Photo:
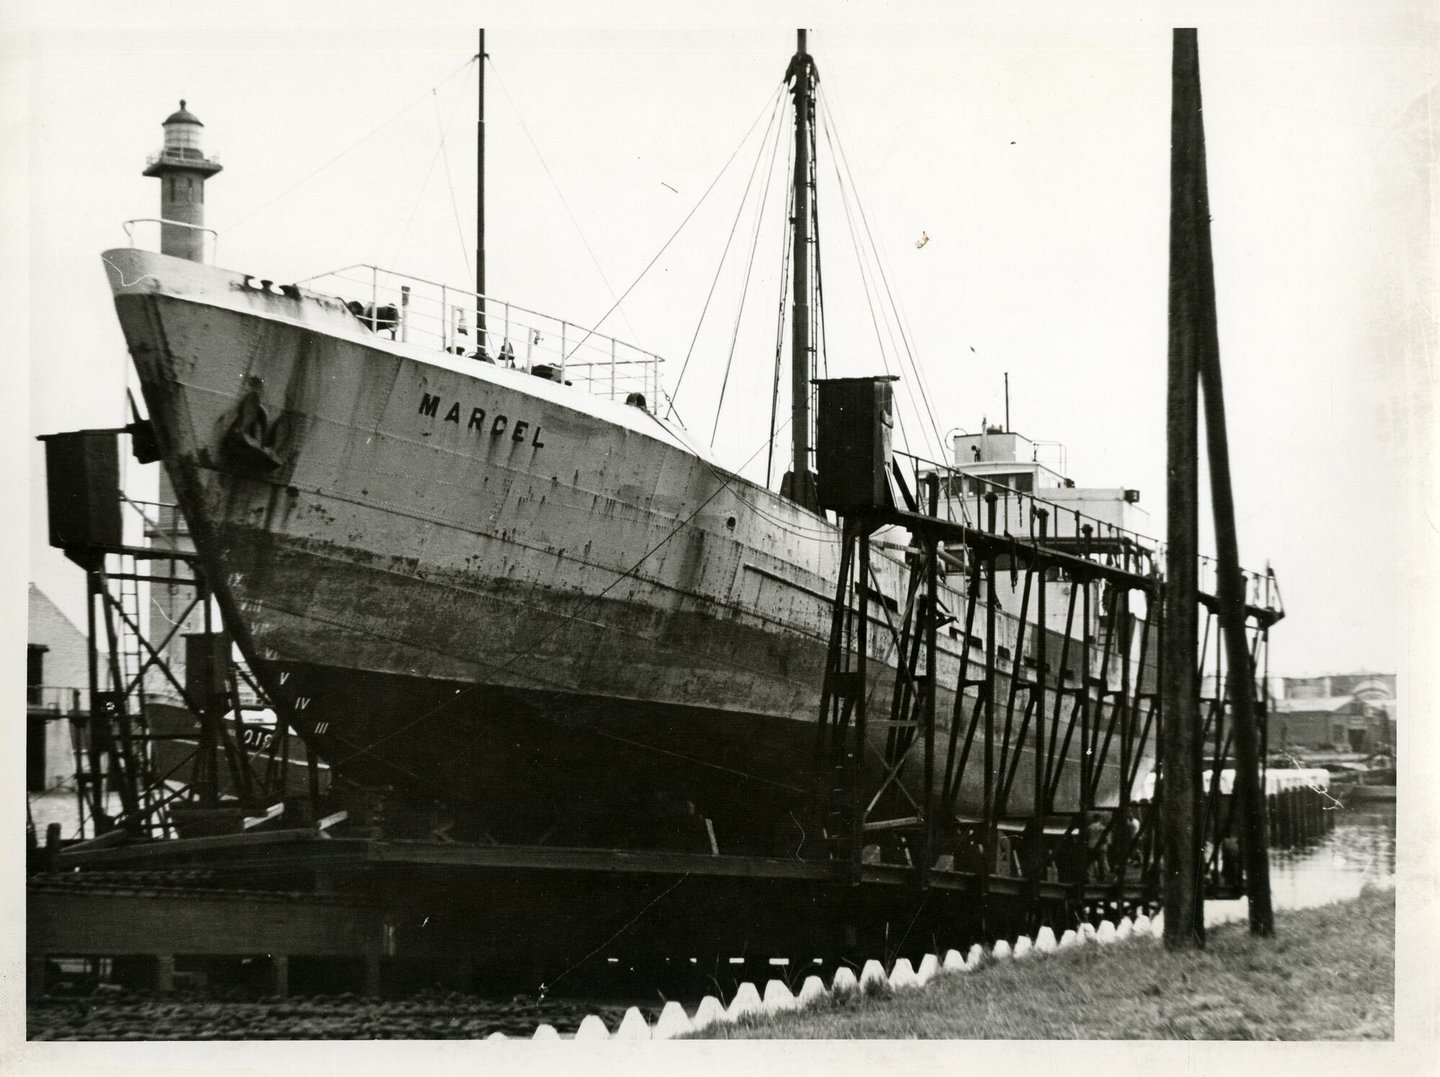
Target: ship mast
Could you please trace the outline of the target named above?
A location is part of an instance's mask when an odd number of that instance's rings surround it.
[[[477,223],[476,278],[477,308],[476,312],[477,356],[482,357],[486,356],[487,340],[486,334],[485,271],[485,118],[484,95],[485,73],[485,31],[482,27],[479,31],[478,73],[477,146]]]
[[[818,77],[813,61],[806,50],[806,29],[797,29],[797,50],[786,72],[786,81],[792,81],[795,115],[793,251],[792,374],[792,467],[782,480],[781,494],[811,509],[818,509],[814,476],[809,467],[809,387],[811,375],[809,243],[811,214],[810,161],[811,129],[813,110],[813,86]]]

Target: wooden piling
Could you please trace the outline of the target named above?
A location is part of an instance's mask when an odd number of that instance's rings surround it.
[[[1200,720],[1196,660],[1198,628],[1198,501],[1197,418],[1200,300],[1197,278],[1196,174],[1199,127],[1198,57],[1194,29],[1175,29],[1173,36],[1167,435],[1167,547],[1162,660],[1161,819],[1165,874],[1164,901],[1165,945],[1173,950],[1203,947],[1204,927],[1200,856]]]

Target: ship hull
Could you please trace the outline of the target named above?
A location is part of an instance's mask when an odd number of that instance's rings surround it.
[[[468,806],[476,826],[500,840],[537,840],[679,814],[719,821],[718,845],[765,851],[799,838],[815,776],[809,772],[840,551],[839,531],[828,521],[726,471],[655,415],[529,375],[384,340],[361,325],[338,299],[265,291],[234,274],[131,250],[106,254],[120,316],[176,494],[229,626],[270,692],[337,775]],[[872,609],[873,700],[888,705],[895,661],[882,607]],[[902,554],[876,550],[877,588],[891,606],[904,598]],[[965,640],[953,624],[941,635],[939,683],[956,684]],[[1053,803],[1062,812],[1078,800],[1078,767],[1062,767]],[[1029,804],[1033,760],[1021,746],[1011,803]],[[982,777],[972,765],[957,806],[978,809]],[[1098,776],[1098,800],[1113,800],[1120,780],[1113,763]],[[998,617],[996,646],[1017,650],[1015,618]],[[936,697],[943,737],[956,700],[943,687]]]

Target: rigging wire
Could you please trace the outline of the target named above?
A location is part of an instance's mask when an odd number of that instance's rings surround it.
[[[828,95],[821,93],[821,101],[828,125],[834,128],[835,142],[856,196],[856,202],[867,238],[874,253],[880,281],[884,285],[886,297],[898,320],[900,316],[900,307],[893,294],[885,271],[879,246],[874,239],[859,187],[854,178],[848,156],[840,139],[841,132],[828,103]],[[931,406],[928,385],[916,359],[910,343],[902,329],[901,338],[910,366],[915,378],[934,434],[941,446],[941,451],[936,455],[943,455],[943,436]]]
[[[345,156],[389,126],[435,91],[444,86],[469,67],[478,58],[472,56],[440,81],[428,89],[312,171],[290,185],[273,197],[250,211],[223,230],[228,234],[234,231]]]
[[[863,251],[858,239],[847,190],[839,170],[839,156],[835,149],[828,123],[825,128],[826,139],[832,150],[831,159],[840,192],[842,206],[851,238],[851,245],[856,254],[858,270],[867,306],[875,333],[877,350],[887,376],[891,371],[875,308],[875,300],[864,261]],[[909,449],[909,441],[903,416],[897,412],[896,423],[902,441]],[[912,392],[911,387],[906,383],[906,393]]]
[[[688,348],[670,397],[672,411],[674,398],[679,392],[692,357],[697,340],[714,294],[747,199],[778,112],[781,98],[777,92],[765,133],[760,142],[757,155],[725,244]]]
[[[394,265],[398,264],[410,231],[424,198],[436,165],[440,159],[444,148],[444,134],[449,125],[448,120],[445,126],[440,125],[437,96],[436,103],[436,120],[440,135],[440,140],[431,156],[430,162],[411,209],[394,255],[389,264]],[[452,107],[450,120],[452,122],[461,100],[457,97],[456,105]],[[466,267],[468,276],[469,263],[467,255]]]
[[[818,348],[821,372],[819,376],[828,378],[828,341],[823,306],[823,280],[821,250],[821,231],[819,217],[818,150],[816,124],[812,124],[810,130],[811,145],[810,154],[810,173],[812,226],[810,232],[815,249],[813,261],[814,269],[812,315],[814,322],[810,339]],[[818,413],[818,409],[812,406],[808,413],[814,415]],[[818,430],[815,440],[810,441],[813,446],[818,441]]]
[[[766,100],[737,146],[700,198],[651,260],[610,309],[585,334],[566,356],[567,361],[599,329],[619,305],[649,272],[705,201],[728,169],[771,104],[771,100],[768,96]]]
[[[766,488],[771,486],[775,441],[777,432],[776,425],[781,376],[784,326],[787,303],[791,251],[788,222],[793,215],[794,192],[792,187],[787,190],[786,211],[782,226],[780,288],[780,295],[777,314],[774,371],[766,473]],[[786,175],[790,172],[793,161],[793,146],[787,142]]]
[[[486,59],[500,86],[502,93],[515,115],[525,136],[556,193],[601,279],[615,304],[613,310],[619,307],[621,301],[616,299],[613,286],[608,278],[555,177],[525,121],[492,57],[487,54]],[[622,308],[620,314],[631,334],[631,338],[637,345],[641,344],[638,332]]]
[[[827,143],[832,149],[831,157],[846,214],[846,218],[876,338],[877,347],[887,374],[891,372],[881,327],[882,320],[898,363],[900,358],[894,347],[894,332],[879,293],[879,285],[873,281],[879,272],[878,267],[872,264],[869,256],[874,254],[863,245],[854,216],[860,212],[858,191],[852,181],[847,184],[845,176],[840,172],[845,159],[838,143],[838,133],[826,111],[822,111]],[[929,443],[924,430],[921,411],[915,395],[919,387],[911,380],[901,379],[903,388],[918,422],[922,422],[920,432],[928,453]],[[907,450],[912,448],[909,437],[910,429],[904,420],[903,413],[897,413],[896,420]]]
[[[777,139],[771,147],[770,160],[767,166],[765,184],[757,200],[755,222],[750,249],[732,330],[732,337],[716,408],[710,443],[713,447],[732,366],[748,288],[755,263],[755,257],[768,194],[774,175],[774,165],[783,129],[777,129]],[[761,152],[763,156],[764,145],[762,141]]]
[[[473,279],[472,269],[461,223],[452,175],[448,160],[448,152],[446,148],[446,132],[458,109],[459,99],[452,110],[450,120],[442,127],[440,121],[438,94],[434,98],[436,124],[439,131],[439,144],[455,220],[457,241],[461,244],[463,264],[466,270],[466,280]],[[481,347],[485,346],[482,340]]]
[[[901,342],[906,348],[905,353],[894,343],[898,324],[898,310],[890,293],[889,285],[872,236],[869,247],[862,249],[861,257],[868,257],[871,279],[875,281],[876,298],[887,335],[903,372],[906,355],[910,354],[902,330]],[[930,436],[933,430],[940,437],[930,406],[925,381],[911,353],[910,370],[913,378],[904,382],[905,392],[917,422],[925,455],[937,455]],[[842,163],[848,175],[850,169],[848,157],[838,139],[838,130],[831,115],[827,121],[827,135],[834,135],[837,161]],[[852,174],[848,187],[849,193],[853,196],[856,210],[860,215],[868,236],[868,222],[864,218],[864,206]],[[888,308],[882,301],[879,290],[882,284],[890,301]],[[924,425],[928,413],[931,425],[929,429]],[[861,239],[857,236],[854,241],[859,244]]]

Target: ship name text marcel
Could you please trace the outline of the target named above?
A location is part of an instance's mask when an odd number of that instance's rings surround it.
[[[490,423],[489,434],[492,438],[499,438],[509,430],[512,442],[523,443],[528,433],[532,447],[537,450],[546,444],[540,440],[541,427],[527,420],[517,419],[512,426],[508,416],[496,413]],[[435,418],[439,412],[441,397],[422,392],[422,398],[418,408],[419,414]],[[485,433],[487,414],[484,408],[476,407],[471,409],[465,428]],[[456,400],[444,414],[442,421],[455,423],[459,427],[461,420],[461,404]]]

